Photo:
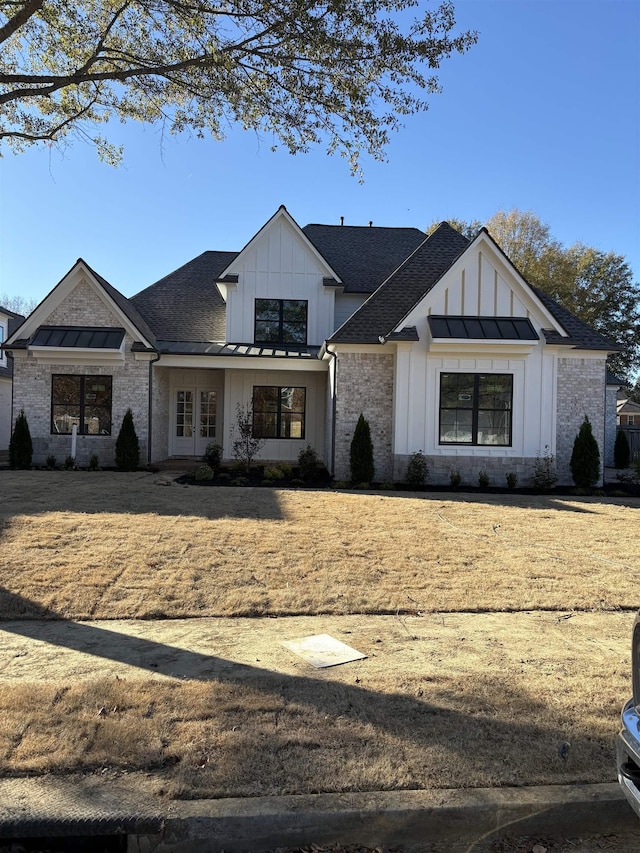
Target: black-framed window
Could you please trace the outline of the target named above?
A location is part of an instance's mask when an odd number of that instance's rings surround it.
[[[512,445],[512,420],[513,376],[508,374],[463,373],[442,373],[440,377],[439,444],[488,445],[508,446]]]
[[[255,319],[254,342],[265,344],[278,344],[307,345],[307,309],[309,303],[305,300],[269,299],[255,299]]]
[[[306,387],[255,386],[253,390],[253,436],[257,438],[298,439],[305,439]]]
[[[71,434],[73,426],[77,427],[78,434],[87,435],[111,435],[112,423],[112,376],[104,376],[53,374],[52,381],[51,434]]]

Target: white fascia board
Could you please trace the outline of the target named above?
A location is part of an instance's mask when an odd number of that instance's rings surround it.
[[[521,356],[531,354],[539,342],[520,344],[515,341],[491,340],[447,339],[447,341],[432,341],[428,349],[429,354],[449,354],[457,353],[466,358],[472,355],[482,357],[494,356],[503,357],[509,355]]]
[[[38,362],[45,363],[74,364],[86,364],[124,362],[124,352],[120,349],[105,349],[93,348],[30,346],[28,350]]]
[[[327,373],[327,362],[317,359],[302,360],[284,357],[262,358],[258,357],[181,355],[164,354],[158,363],[159,367],[168,367],[235,370],[254,370],[316,372]]]
[[[325,277],[330,278],[334,278],[338,283],[342,283],[342,281],[336,272],[331,268],[326,260],[306,236],[298,224],[288,212],[285,206],[281,205],[274,215],[259,229],[228,266],[219,274],[219,279],[223,279],[226,275],[235,274],[241,266],[242,262],[242,257],[255,241],[261,237],[267,229],[271,227],[277,220],[281,218],[285,219],[302,240],[309,251],[317,260],[320,265],[327,273]]]
[[[493,353],[497,351],[501,354],[509,352],[521,354],[528,354],[538,345],[540,341],[531,341],[521,342],[511,339],[472,339],[464,338],[460,339],[448,338],[444,339],[432,338],[428,348],[429,352],[439,352],[464,351],[466,356],[467,352],[471,350],[483,353]]]

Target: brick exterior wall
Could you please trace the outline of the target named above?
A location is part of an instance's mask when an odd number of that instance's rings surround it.
[[[450,475],[452,470],[457,470],[461,476],[461,487],[468,486],[478,487],[479,483],[479,473],[485,471],[490,480],[489,485],[507,489],[506,475],[510,473],[517,474],[517,487],[525,487],[531,485],[536,458],[485,456],[428,456],[429,472],[429,483],[433,485],[450,485]],[[402,483],[405,479],[407,466],[410,456],[397,454],[394,458],[394,480]]]
[[[556,455],[559,484],[574,484],[569,465],[574,442],[586,414],[589,418],[600,452],[602,466],[605,449],[604,434],[605,412],[605,359],[559,358],[557,372],[557,410],[556,433]]]
[[[51,412],[52,374],[99,375],[112,376],[112,432],[111,436],[85,435],[77,436],[76,463],[81,466],[87,465],[91,456],[97,454],[101,466],[112,466],[115,461],[115,443],[127,408],[131,408],[140,445],[142,465],[147,459],[148,411],[148,384],[149,366],[147,361],[137,361],[131,351],[133,340],[126,334],[124,343],[125,361],[78,365],[66,363],[39,363],[30,353],[14,358],[14,386],[13,421],[22,408],[27,417],[34,448],[33,464],[44,464],[48,455],[53,454],[60,465],[71,452],[71,436],[51,434]],[[110,311],[88,283],[83,281],[73,291],[47,318],[47,324],[53,325],[122,326],[120,319]]]
[[[356,353],[341,352],[337,357],[337,388],[335,438],[335,477],[339,480],[348,480],[350,476],[349,454],[354,431],[361,412],[369,423],[374,452],[375,480],[379,482],[391,480],[393,472],[392,459],[393,392],[394,378],[394,354]]]

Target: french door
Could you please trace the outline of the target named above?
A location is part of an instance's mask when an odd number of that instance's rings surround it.
[[[177,388],[173,393],[173,455],[183,456],[202,456],[208,444],[217,442],[218,414],[217,410],[218,394],[216,390],[197,388]]]

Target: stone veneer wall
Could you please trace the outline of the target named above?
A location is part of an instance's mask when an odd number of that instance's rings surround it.
[[[601,466],[605,452],[604,432],[605,414],[605,359],[567,358],[558,358],[557,377],[556,457],[559,484],[574,484],[569,465],[574,442],[586,414],[587,415],[600,450]]]
[[[77,436],[76,459],[78,465],[86,465],[93,454],[97,454],[101,465],[110,466],[115,463],[115,443],[127,408],[132,408],[135,428],[139,439],[142,465],[147,461],[148,412],[148,361],[137,361],[131,351],[133,340],[126,334],[124,342],[125,361],[78,365],[66,363],[54,364],[39,362],[30,354],[20,354],[14,360],[14,385],[13,420],[22,408],[27,417],[34,448],[33,464],[44,464],[49,453],[55,455],[59,465],[71,452],[71,435],[51,435],[51,374],[96,375],[112,376],[112,434],[108,436]],[[115,327],[123,325],[119,319],[97,295],[92,286],[83,280],[73,291],[46,319],[46,325],[102,326]]]
[[[392,474],[392,445],[394,354],[358,353],[340,352],[337,357],[337,388],[335,438],[335,479],[347,481],[350,477],[349,453],[351,443],[359,415],[362,413],[369,423],[374,452],[375,480],[379,482],[391,480]]]

